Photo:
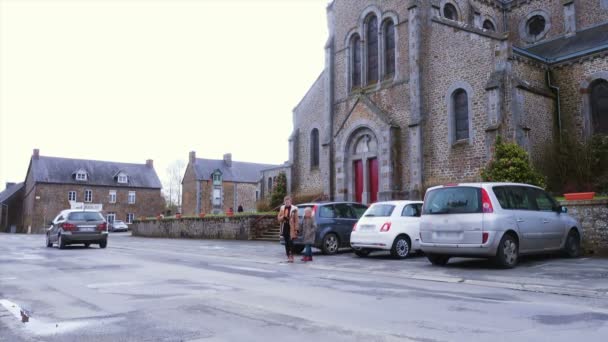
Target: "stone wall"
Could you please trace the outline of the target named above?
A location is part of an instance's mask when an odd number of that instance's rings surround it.
[[[581,223],[583,232],[583,247],[586,253],[599,254],[608,254],[608,198],[602,200],[580,201],[565,201],[560,204],[568,208],[569,214],[577,219]]]
[[[131,227],[133,236],[160,238],[179,238],[202,239],[246,240],[251,240],[260,235],[263,231],[277,227],[278,223],[274,215],[263,216],[255,215],[239,215],[233,217],[219,216],[215,217],[195,218],[170,219],[156,220],[137,220]]]

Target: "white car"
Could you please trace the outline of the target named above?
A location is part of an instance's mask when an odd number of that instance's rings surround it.
[[[354,226],[351,235],[351,245],[356,255],[363,257],[367,256],[371,251],[389,251],[393,257],[401,259],[406,257],[414,251],[420,250],[419,233],[419,224],[423,202],[419,201],[386,201],[372,204]]]
[[[114,220],[114,221],[110,226],[110,231],[114,232],[125,231],[125,232],[128,231],[129,227],[128,226],[124,221],[118,220]]]

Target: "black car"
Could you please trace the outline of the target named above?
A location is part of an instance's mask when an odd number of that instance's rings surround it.
[[[316,237],[314,247],[322,250],[323,254],[336,254],[340,248],[346,247],[350,248],[350,235],[354,225],[367,209],[365,205],[353,202],[324,202],[322,203],[306,203],[297,205],[299,220],[301,221],[304,215],[304,209],[308,207],[312,209],[317,225]],[[300,252],[305,248],[300,234],[294,242],[294,248],[296,252]],[[284,244],[283,238],[281,235],[281,243]]]

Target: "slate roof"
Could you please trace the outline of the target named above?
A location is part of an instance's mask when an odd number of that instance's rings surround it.
[[[210,180],[213,172],[218,169],[222,172],[223,181],[247,183],[257,183],[261,178],[261,171],[267,169],[278,167],[279,165],[253,163],[233,161],[231,167],[228,167],[223,160],[205,159],[196,158],[195,171],[197,180]]]
[[[596,48],[601,48],[608,49],[608,23],[577,32],[576,35],[568,37],[562,37],[543,43],[541,43],[525,49],[528,52],[546,59],[550,62],[554,62],[561,59],[565,59],[569,56]]]
[[[124,187],[147,188],[156,188],[160,189],[162,186],[157,174],[153,167],[149,167],[145,164],[137,164],[101,161],[63,158],[40,156],[39,159],[31,159],[31,166],[35,182],[44,183],[67,184],[84,184],[101,186]],[[76,181],[72,175],[81,168],[88,173],[88,177],[87,181]],[[128,178],[128,183],[124,184],[118,183],[114,177],[120,171],[126,172]]]
[[[15,194],[19,191],[24,187],[24,182],[16,184],[10,186],[0,193],[0,203],[3,203],[8,200]]]

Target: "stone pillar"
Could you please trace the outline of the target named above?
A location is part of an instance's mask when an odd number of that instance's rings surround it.
[[[334,154],[333,127],[334,82],[334,20],[333,3],[327,6],[327,19],[329,38],[325,48],[325,86],[326,90],[325,95],[325,100],[324,117],[323,122],[324,126],[322,138],[322,147],[320,150],[320,166],[323,182],[323,194],[332,200],[335,190],[335,166],[333,162]]]
[[[473,23],[474,27],[481,29],[482,29],[483,26],[481,14],[476,8],[473,12]]]
[[[576,19],[575,0],[562,0],[563,7],[564,13],[564,31],[567,36],[576,35]]]
[[[409,77],[410,81],[410,111],[411,121],[409,124],[409,145],[410,167],[410,199],[420,199],[422,196],[423,168],[422,140],[422,107],[421,84],[421,54],[422,26],[420,1],[411,0],[408,7],[409,15],[408,27],[409,31],[409,61],[410,73]]]

